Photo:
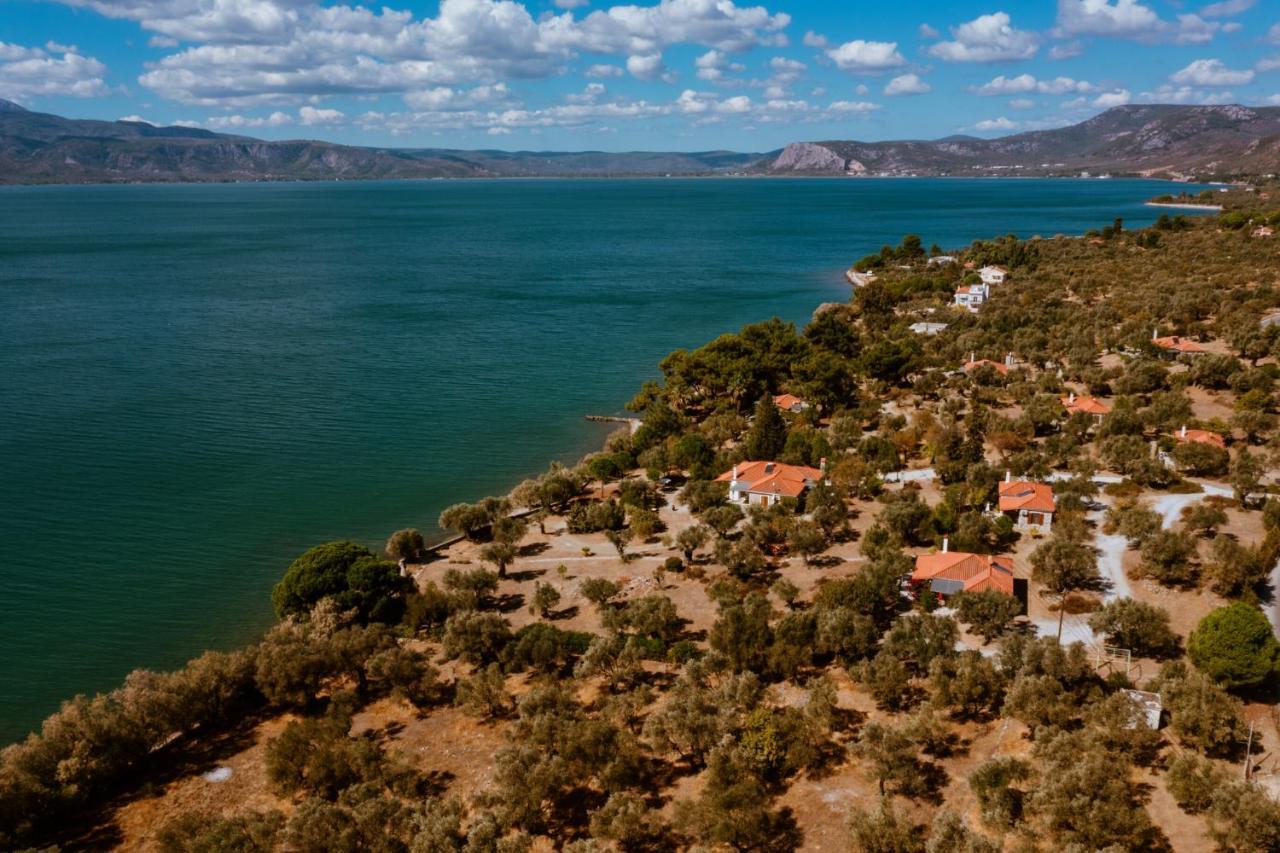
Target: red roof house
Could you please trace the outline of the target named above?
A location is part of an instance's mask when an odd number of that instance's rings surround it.
[[[799,413],[809,408],[809,403],[789,393],[784,393],[773,396],[773,401],[776,407],[782,410],[794,413]]]
[[[1163,350],[1168,354],[1173,356],[1184,355],[1197,355],[1207,352],[1203,347],[1196,343],[1176,335],[1159,337],[1153,332],[1152,342],[1159,348]]]
[[[1110,406],[1091,396],[1077,396],[1073,391],[1066,397],[1060,399],[1069,414],[1074,414],[1081,412],[1092,415],[1099,419],[1112,411]]]
[[[1212,431],[1200,429],[1189,429],[1184,425],[1174,436],[1179,443],[1202,443],[1225,449],[1225,438],[1220,434]]]
[[[750,461],[738,464],[717,478],[717,482],[729,482],[729,500],[736,503],[766,507],[785,498],[798,498],[824,476],[822,469],[768,461]]]
[[[949,552],[945,539],[942,551],[917,556],[914,570],[909,581],[915,586],[927,585],[932,592],[947,598],[960,591],[972,592],[994,589],[1009,595],[1014,595],[1013,561],[1008,557],[983,555],[964,552]]]
[[[1051,526],[1056,504],[1052,488],[1045,484],[1026,481],[1013,481],[1007,473],[1005,481],[999,485],[999,511],[1013,519],[1016,528],[1022,529],[1047,531]]]

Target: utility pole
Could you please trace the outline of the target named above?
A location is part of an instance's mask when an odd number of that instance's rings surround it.
[[[1254,730],[1254,724],[1251,720],[1249,728],[1246,750],[1246,758],[1244,770],[1244,780],[1247,782],[1251,777],[1252,753],[1251,749]]]

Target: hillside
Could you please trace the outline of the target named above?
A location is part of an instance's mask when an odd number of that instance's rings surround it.
[[[444,853],[887,850],[909,853],[1082,850],[1269,853],[1280,849],[1277,565],[1280,543],[1278,327],[1264,321],[1280,306],[1280,202],[1273,186],[1237,190],[1227,213],[1193,220],[1170,215],[1137,232],[1116,223],[1078,237],[979,241],[930,258],[915,235],[878,254],[877,278],[800,330],[775,318],[667,357],[630,406],[644,417],[576,467],[554,466],[503,496],[449,508],[440,521],[461,538],[430,550],[416,530],[392,533],[382,557],[351,541],[308,549],[285,572],[271,599],[280,620],[261,640],[233,652],[208,652],[174,673],[135,671],[117,691],[70,700],[31,737],[0,752],[0,850],[36,845],[164,852],[426,850]],[[976,312],[953,307],[953,295],[998,264],[1007,275]]]
[[[425,178],[703,174],[745,167],[763,156],[721,151],[685,153],[647,152],[522,152],[368,148],[308,140],[269,141],[184,127],[156,127],[142,122],[75,120],[29,110],[0,99],[0,183],[200,182],[211,181],[417,179]]]
[[[1064,128],[1023,133],[989,140],[961,136],[932,141],[829,141],[792,143],[779,155],[760,164],[760,170],[773,174],[891,174],[960,175],[989,174],[1068,175],[1082,172],[1182,176],[1217,176],[1270,174],[1280,170],[1280,107],[1133,105],[1113,108],[1089,120]]]

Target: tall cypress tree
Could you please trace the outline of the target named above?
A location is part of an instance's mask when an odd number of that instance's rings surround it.
[[[757,404],[752,425],[746,437],[743,447],[748,460],[774,460],[782,453],[786,443],[787,431],[784,419],[770,396],[764,396]]]

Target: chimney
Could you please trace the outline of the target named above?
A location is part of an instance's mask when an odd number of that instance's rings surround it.
[[[1158,337],[1158,327],[1154,327],[1153,330],[1152,339],[1153,341],[1157,339]]]
[[[1187,427],[1185,424],[1181,427],[1180,434],[1181,438],[1185,439],[1187,434]]]
[[[1006,484],[1011,483],[1011,470],[1006,469],[1005,481]]]
[[[1069,395],[1068,402],[1071,404],[1075,404],[1076,396],[1072,390]]]
[[[1013,367],[1015,363],[1014,356],[1012,352],[1007,352],[1005,360],[1005,365],[1008,367]]]
[[[971,351],[970,360],[969,358],[970,363],[976,361],[976,352]]]
[[[737,464],[734,464],[732,472],[732,480],[736,481],[738,478],[738,468]]]
[[[827,457],[821,457],[819,464],[819,470],[825,473],[827,468]]]
[[[942,547],[942,553],[947,553],[949,549],[949,537],[944,536]]]

